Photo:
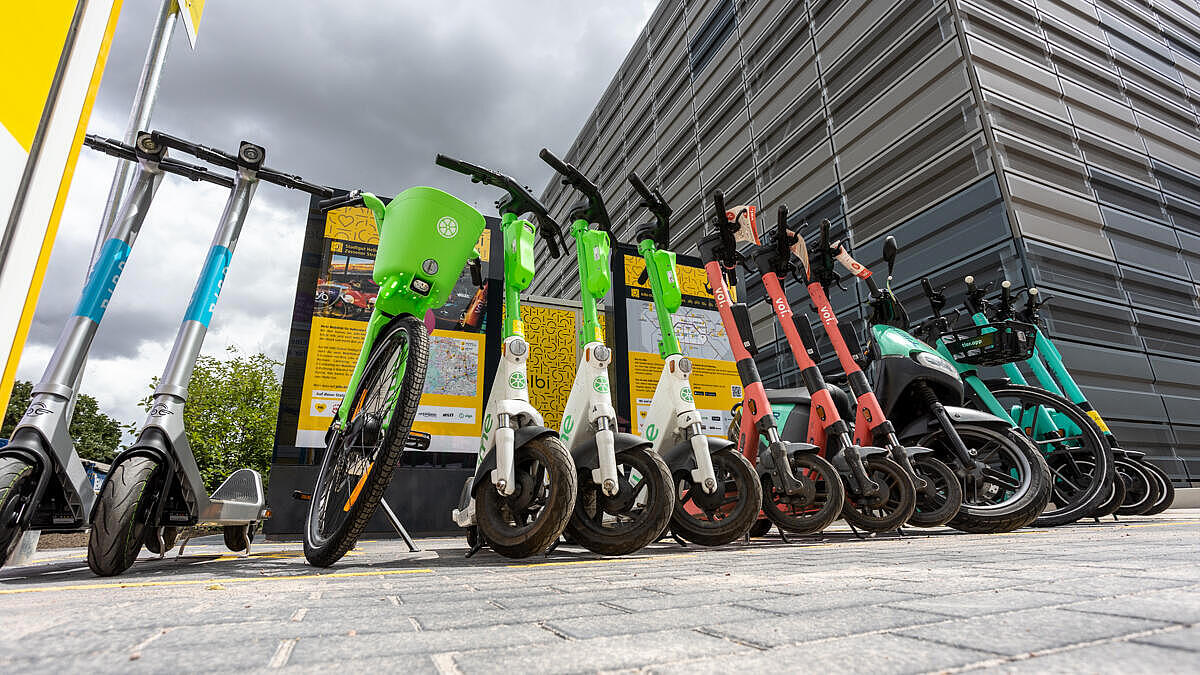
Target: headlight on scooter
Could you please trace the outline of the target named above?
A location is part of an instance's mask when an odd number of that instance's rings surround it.
[[[915,361],[925,367],[940,371],[956,379],[959,377],[959,373],[952,363],[940,356],[929,352],[921,351],[917,351],[912,354]]]

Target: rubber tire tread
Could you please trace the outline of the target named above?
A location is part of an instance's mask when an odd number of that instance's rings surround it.
[[[889,478],[897,485],[900,492],[899,505],[896,511],[882,520],[868,519],[859,512],[851,502],[849,491],[844,502],[841,515],[846,522],[861,530],[878,533],[893,531],[900,527],[913,516],[916,505],[916,489],[912,479],[897,462],[889,458],[878,456],[865,458],[864,462],[866,471],[872,478],[879,473],[889,474]]]
[[[798,454],[795,459],[807,465],[800,467],[809,470],[815,470],[823,477],[833,493],[829,502],[810,520],[799,521],[793,517],[780,513],[770,501],[770,491],[765,483],[772,480],[769,473],[761,476],[763,483],[763,512],[779,529],[790,534],[805,535],[812,535],[823,531],[840,517],[845,500],[845,491],[836,469],[827,459],[815,454]]]
[[[726,448],[710,453],[715,461],[719,457],[731,463],[734,480],[740,500],[735,504],[735,517],[720,521],[719,527],[697,527],[693,525],[696,521],[684,514],[683,504],[676,499],[671,519],[671,527],[679,537],[689,542],[705,546],[718,546],[730,543],[744,536],[757,521],[762,501],[762,487],[755,470],[746,458],[734,448]]]
[[[20,494],[20,490],[22,483],[32,477],[34,466],[18,457],[5,457],[0,459],[0,514],[9,512],[9,500]],[[6,564],[22,533],[18,528],[12,529],[0,529],[0,567]]]
[[[343,530],[320,547],[311,547],[308,541],[308,519],[312,516],[316,501],[312,501],[306,518],[304,547],[306,559],[316,567],[330,567],[354,546],[370,520],[390,483],[393,470],[404,450],[404,444],[416,414],[428,367],[429,335],[423,321],[409,315],[403,315],[390,322],[375,343],[375,349],[382,349],[396,331],[407,330],[410,347],[404,378],[410,381],[397,405],[382,452],[366,481],[362,492],[352,507],[354,514],[347,520]],[[370,381],[368,372],[365,368],[361,381]],[[318,494],[315,485],[313,495]]]
[[[1142,460],[1142,464],[1153,474],[1159,479],[1159,486],[1162,491],[1162,495],[1158,501],[1148,510],[1141,515],[1147,516],[1156,515],[1166,510],[1172,506],[1175,496],[1175,489],[1171,480],[1164,470],[1153,463],[1148,461]]]
[[[242,534],[242,525],[227,525],[222,528],[224,543],[227,549],[233,552],[240,552],[245,550]],[[253,542],[255,533],[253,524],[248,533],[248,539]]]
[[[915,527],[928,528],[942,526],[949,522],[956,516],[962,505],[962,487],[957,476],[949,466],[940,460],[926,455],[913,458],[912,462],[915,468],[926,478],[932,473],[938,474],[947,483],[947,504],[943,506],[940,514],[922,514],[916,510],[906,523]],[[921,496],[918,490],[917,497],[917,505],[920,506]]]
[[[1096,519],[1102,518],[1114,514],[1124,501],[1126,493],[1126,487],[1124,481],[1118,472],[1114,471],[1114,475],[1111,483],[1112,487],[1105,492],[1105,498],[1092,512],[1088,514],[1088,517]]]
[[[1047,504],[1051,492],[1050,471],[1039,449],[1022,434],[1011,430],[1003,435],[1024,455],[1031,467],[1031,484],[1024,499],[1026,503],[1018,505],[1015,511],[1000,516],[972,514],[968,504],[964,503],[959,512],[947,525],[964,532],[980,534],[988,534],[1010,532],[1026,526],[1035,521]],[[955,429],[974,429],[994,433],[1000,433],[993,429],[969,424],[958,424]]]
[[[1135,470],[1140,473],[1147,486],[1147,493],[1144,501],[1138,504],[1127,506],[1123,503],[1115,512],[1118,516],[1138,516],[1145,515],[1162,497],[1160,484],[1146,467],[1145,463],[1139,460],[1130,458],[1123,458],[1120,462],[1127,467],[1125,471]],[[1125,501],[1129,499],[1128,494]]]
[[[537,528],[521,538],[508,541],[497,520],[497,527],[493,527],[491,517],[498,514],[501,501],[494,487],[488,482],[480,486],[477,496],[476,522],[490,548],[504,557],[519,559],[542,553],[558,540],[572,515],[578,490],[576,469],[570,454],[561,440],[553,436],[543,436],[527,443],[514,451],[514,460],[518,460],[522,452],[533,449],[550,475],[551,495],[559,497],[543,508]]]
[[[771,529],[774,524],[769,518],[763,517],[759,517],[748,531],[749,536],[753,538],[765,536]]]
[[[87,560],[89,568],[99,576],[114,576],[122,573],[133,565],[144,542],[146,523],[136,521],[147,487],[160,466],[154,459],[138,456],[124,461],[108,476],[97,498],[88,543]]]
[[[659,483],[659,493],[662,497],[662,503],[657,506],[659,511],[647,524],[643,531],[622,540],[594,535],[589,529],[576,526],[576,520],[581,512],[581,500],[577,499],[576,504],[565,531],[575,543],[594,553],[611,556],[625,555],[635,552],[656,541],[669,523],[675,502],[673,485],[670,473],[662,457],[645,446],[637,446],[617,453],[617,463],[621,464],[621,457],[635,453],[644,455],[648,464],[658,469],[652,479]]]

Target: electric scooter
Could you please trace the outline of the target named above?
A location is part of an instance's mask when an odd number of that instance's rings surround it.
[[[161,557],[173,547],[179,528],[201,524],[222,526],[227,549],[248,555],[257,524],[269,516],[260,473],[248,468],[236,470],[209,496],[188,441],[183,418],[189,383],[258,181],[263,181],[329,198],[331,189],[264,167],[265,149],[243,140],[236,156],[154,131],[150,137],[155,144],[187,153],[211,164],[236,171],[236,178],[165,368],[157,384],[146,419],[133,445],[115,458],[97,499],[88,543],[88,566],[99,576],[113,576],[131,567],[143,545]]]
[[[504,256],[504,318],[501,333],[501,356],[484,413],[476,474],[465,482],[459,504],[451,515],[459,526],[468,528],[469,557],[486,544],[505,557],[522,558],[546,551],[558,540],[574,509],[578,483],[571,455],[554,430],[545,427],[542,415],[529,403],[527,363],[531,355],[520,316],[520,293],[531,284],[535,273],[535,232],[539,231],[553,257],[560,257],[561,229],[538,200],[526,188],[508,176],[439,154],[435,163],[485,184],[505,190],[506,196],[495,203],[500,214]],[[532,212],[540,228],[520,216]]]
[[[690,384],[691,362],[683,353],[673,325],[673,315],[682,304],[682,291],[676,274],[675,253],[669,251],[671,209],[657,190],[650,190],[634,172],[627,177],[642,199],[640,206],[648,209],[656,220],[636,227],[634,237],[645,265],[638,281],[649,285],[660,331],[659,354],[664,363],[643,428],[654,452],[662,456],[674,480],[676,501],[671,520],[671,530],[681,538],[694,543],[711,546],[726,544],[742,537],[757,520],[762,500],[762,488],[754,468],[732,441],[704,435]]]
[[[611,288],[610,248],[611,222],[598,188],[572,165],[563,162],[546,149],[542,149],[539,156],[563,177],[563,182],[585,195],[585,199],[571,206],[568,213],[577,258],[583,326],[577,338],[582,354],[563,414],[560,436],[571,452],[578,472],[578,497],[566,531],[572,541],[602,555],[624,555],[638,550],[659,538],[670,520],[675,502],[670,471],[649,440],[617,430],[616,410],[612,405],[608,369],[613,353],[605,344],[596,304]]]
[[[976,533],[1008,532],[1032,523],[1049,503],[1051,489],[1050,472],[1038,448],[1006,418],[965,406],[965,389],[956,367],[940,353],[909,332],[909,316],[891,289],[892,274],[899,248],[891,235],[884,241],[883,256],[887,266],[887,285],[880,289],[872,276],[864,278],[855,273],[867,268],[851,258],[842,245],[837,247],[836,260],[865,283],[869,292],[871,340],[864,356],[874,372],[874,389],[885,415],[896,425],[901,444],[933,448],[935,457],[950,466],[960,481],[964,500],[958,514],[947,523],[958,530]],[[916,327],[915,332],[923,335],[940,329],[945,319],[934,318]]]
[[[990,319],[983,313],[989,310],[997,322],[1018,319],[1028,325],[1033,335],[1034,351],[1024,362],[1035,377],[1041,388],[1073,403],[1092,421],[1110,448],[1114,458],[1117,476],[1114,482],[1119,488],[1088,515],[1096,517],[1115,513],[1119,515],[1152,515],[1166,509],[1173,500],[1174,490],[1164,471],[1145,459],[1145,453],[1123,448],[1102,417],[1091,405],[1067,369],[1059,351],[1043,329],[1045,324],[1039,308],[1052,298],[1042,296],[1037,288],[1031,287],[1026,290],[1027,300],[1023,309],[1018,312],[1014,310],[1014,299],[1010,281],[1001,282],[1001,292],[995,304],[984,301],[985,292],[969,287],[968,301],[983,311],[973,313],[972,320],[977,325],[985,325]],[[1012,386],[1031,386],[1016,363],[1001,365]]]
[[[779,227],[777,233],[777,252],[773,259],[767,257],[766,264],[775,264],[779,272],[786,272],[786,265],[774,261],[785,255],[783,240],[792,241],[791,248],[801,262],[801,266],[791,266],[793,277],[805,284],[809,296],[820,317],[820,322],[833,347],[855,402],[854,443],[861,447],[876,445],[887,448],[891,459],[905,471],[916,487],[916,509],[906,522],[917,527],[934,527],[946,524],[957,514],[962,502],[961,486],[950,467],[932,455],[929,448],[902,445],[892,423],[884,414],[877,397],[854,355],[861,351],[851,330],[849,340],[842,330],[826,293],[827,287],[839,282],[834,263],[840,249],[838,244],[831,244],[828,221],[821,223],[819,241],[814,255],[810,256],[806,242],[784,229],[786,209],[781,207]],[[797,323],[805,340],[805,347],[812,352],[811,361],[820,360],[809,322],[797,318]],[[852,272],[859,278],[869,279],[871,271],[860,267]],[[852,340],[856,348],[853,352],[849,345]],[[780,294],[782,301],[786,304],[786,297]],[[853,261],[847,257],[842,263]]]
[[[999,380],[984,381],[977,369],[981,367],[996,366],[1028,358],[1034,347],[1032,325],[1011,320],[989,324],[984,291],[977,288],[973,277],[967,277],[967,308],[976,319],[971,326],[953,329],[954,320],[941,314],[946,298],[939,292],[934,292],[925,278],[922,285],[931,303],[935,319],[945,319],[937,332],[931,332],[925,337],[954,365],[967,387],[972,406],[1009,420],[1039,447],[1052,474],[1053,487],[1050,504],[1034,523],[1040,526],[1055,526],[1069,523],[1089,515],[1105,498],[1112,485],[1113,459],[1111,450],[1085,412],[1069,401],[1044,390]]]
[[[783,532],[814,535],[829,526],[842,512],[846,497],[842,482],[835,467],[820,454],[820,448],[812,443],[787,442],[783,439],[753,357],[758,352],[746,304],[735,301],[726,278],[746,259],[738,249],[739,242],[755,242],[755,232],[747,210],[727,211],[722,191],[713,191],[715,231],[700,240],[699,249],[725,331],[730,342],[743,387],[744,397],[730,430],[730,438],[736,438],[743,455],[756,467],[763,489],[763,513],[769,518],[764,528],[762,520],[752,526],[751,535],[763,535],[773,522]],[[766,452],[760,453],[760,437],[767,439]]]
[[[785,439],[805,439],[807,443],[818,446],[838,471],[847,493],[841,516],[852,526],[871,532],[886,532],[898,528],[913,515],[916,505],[916,489],[913,480],[901,465],[889,458],[889,449],[861,443],[851,437],[852,430],[844,419],[853,416],[851,403],[843,389],[827,384],[813,358],[816,343],[807,320],[802,320],[793,313],[781,283],[794,269],[791,259],[794,246],[806,251],[801,260],[807,262],[807,252],[797,235],[786,229],[788,209],[782,205],[778,210],[774,242],[754,247],[748,256],[757,270],[780,327],[784,333],[805,385],[803,389],[767,391]],[[821,297],[819,281],[805,264],[811,295],[815,284]],[[867,424],[858,429],[858,437],[867,440]],[[835,321],[831,313],[822,313],[822,322]],[[807,339],[801,336],[800,327],[807,327]]]
[[[166,148],[148,133],[139,132],[132,147],[118,141],[90,135],[84,139],[88,146],[112,156],[137,163],[137,173],[84,286],[74,312],[65,325],[41,380],[32,389],[32,400],[6,446],[0,449],[0,565],[7,563],[26,531],[74,531],[88,527],[96,496],[75,450],[68,430],[88,351],[163,177],[166,172],[232,189],[234,181],[201,167],[166,158]]]

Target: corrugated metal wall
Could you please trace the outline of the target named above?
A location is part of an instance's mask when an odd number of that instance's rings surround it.
[[[794,225],[828,218],[851,239],[859,259],[877,261],[883,234],[895,234],[904,249],[895,277],[914,319],[928,311],[916,282],[923,274],[948,285],[953,302],[961,299],[961,277],[1028,279],[1051,292],[1050,327],[1073,371],[1128,446],[1146,450],[1178,479],[1200,480],[1200,131],[1200,9],[1181,0],[1150,3],[1117,0],[796,0],[663,0],[566,156],[600,182],[620,237],[628,236],[635,197],[623,179],[631,168],[658,186],[676,210],[673,246],[690,254],[703,233],[711,190],[724,189],[728,203],[755,203],[769,226],[780,203],[792,208]],[[751,307],[763,376],[775,384],[797,384],[795,367],[765,303]],[[534,290],[550,295],[577,296],[566,259],[544,266]],[[842,314],[854,317],[860,296],[854,286],[830,294]],[[547,204],[562,213],[570,197],[555,181],[546,190]],[[808,307],[803,289],[794,283],[787,288],[796,308]]]

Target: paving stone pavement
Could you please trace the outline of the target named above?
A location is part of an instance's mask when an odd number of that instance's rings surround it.
[[[941,529],[859,540],[841,528],[786,544],[774,535],[714,550],[659,543],[634,556],[605,559],[566,545],[544,558],[513,562],[486,551],[467,561],[462,538],[421,538],[419,554],[390,539],[365,541],[328,571],[309,567],[296,542],[266,542],[246,558],[226,553],[217,538],[195,539],[183,557],[146,555],[119,579],[100,579],[89,574],[81,548],[41,552],[31,566],[0,569],[0,672],[253,672],[264,671],[327,672],[336,667],[445,675],[490,672],[713,672],[779,670],[790,672],[1200,672],[1200,511],[1172,511],[1159,516],[993,535],[969,535]]]

